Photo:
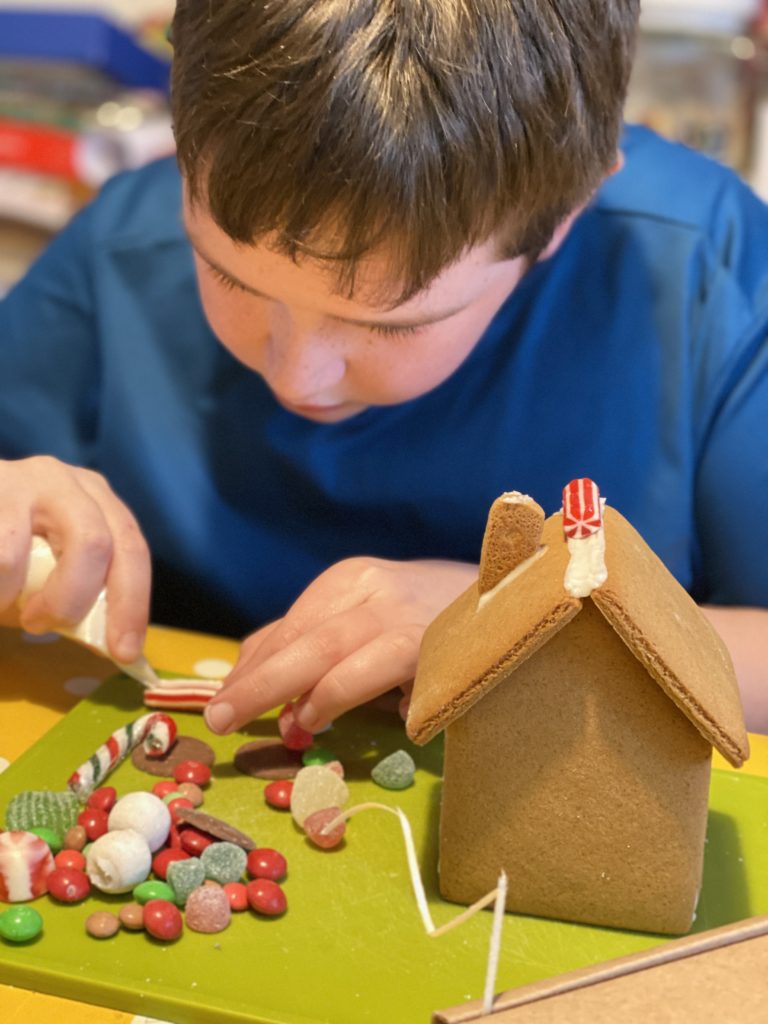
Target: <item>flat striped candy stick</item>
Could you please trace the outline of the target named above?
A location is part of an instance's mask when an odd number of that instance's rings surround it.
[[[203,710],[212,697],[222,689],[223,681],[200,678],[162,678],[158,686],[145,690],[143,697],[145,706],[156,708],[165,708],[171,710]]]
[[[563,490],[563,525],[565,536],[570,539],[583,539],[595,533],[602,528],[603,520],[599,489],[590,478],[579,478],[571,481]]]
[[[81,799],[86,799],[90,793],[127,755],[140,742],[149,756],[159,757],[170,749],[176,737],[176,724],[170,716],[158,712],[145,715],[117,730],[101,745],[89,759],[74,772],[68,781],[68,788]]]

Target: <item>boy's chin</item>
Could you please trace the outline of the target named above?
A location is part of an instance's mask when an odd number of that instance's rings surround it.
[[[356,416],[368,407],[364,405],[347,402],[325,406],[301,405],[294,405],[275,396],[280,405],[289,412],[299,417],[319,423],[338,423]]]

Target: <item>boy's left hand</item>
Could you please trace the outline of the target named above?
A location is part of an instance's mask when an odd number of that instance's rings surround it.
[[[296,715],[299,726],[315,732],[347,710],[398,686],[406,687],[414,678],[422,634],[434,617],[477,578],[478,566],[465,563],[431,560],[401,562],[361,557],[344,560],[325,571],[306,589],[283,618],[257,631],[243,643],[239,660],[218,696],[207,706],[204,718],[214,733],[230,733],[270,709],[300,697]]]

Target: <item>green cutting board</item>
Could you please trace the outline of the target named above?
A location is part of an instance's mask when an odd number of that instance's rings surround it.
[[[127,898],[97,896],[78,906],[57,905],[46,896],[35,903],[46,921],[42,936],[26,947],[0,942],[0,982],[187,1024],[245,1021],[266,1024],[427,1024],[433,1011],[482,996],[491,917],[484,912],[439,939],[426,936],[414,903],[399,825],[395,816],[379,812],[362,813],[350,821],[344,845],[327,853],[311,847],[288,815],[265,806],[262,781],[240,776],[231,764],[235,749],[249,738],[278,735],[274,717],[257,722],[246,733],[214,740],[218,760],[204,808],[252,835],[260,845],[281,849],[288,861],[288,913],[280,919],[261,919],[249,912],[236,915],[227,931],[213,936],[186,932],[175,944],[164,944],[139,933],[123,932],[104,942],[86,936],[84,918],[95,909],[118,909]],[[768,780],[716,771],[713,778],[704,883],[695,930],[709,929],[768,909]],[[347,715],[320,739],[345,763],[353,803],[376,800],[403,807],[412,824],[435,924],[450,920],[460,910],[437,896],[436,844],[441,758],[439,742],[411,751],[419,768],[414,787],[394,794],[370,782],[370,768],[379,758],[405,745],[402,726],[393,714],[365,709]],[[119,676],[85,700],[0,777],[0,812],[12,796],[24,789],[64,789],[68,776],[112,731],[143,712],[135,684]],[[501,990],[655,945],[658,937],[506,915],[497,989]],[[120,793],[150,788],[153,780],[128,762],[109,777]],[[198,714],[175,714],[181,732],[211,740]]]

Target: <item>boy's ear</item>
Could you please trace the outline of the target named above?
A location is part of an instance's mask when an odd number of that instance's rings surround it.
[[[537,262],[549,258],[555,254],[567,236],[576,219],[588,204],[588,199],[571,212],[557,227],[549,243],[539,256]],[[617,153],[616,160],[605,176],[607,178],[619,172],[624,167],[624,156],[620,149]]]

